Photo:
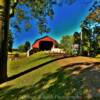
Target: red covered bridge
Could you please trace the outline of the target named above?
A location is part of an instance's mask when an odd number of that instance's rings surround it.
[[[46,37],[43,37],[35,41],[32,46],[33,49],[36,48],[40,50],[51,50],[51,48],[55,48],[57,45],[57,41],[50,37],[48,36],[44,36]]]

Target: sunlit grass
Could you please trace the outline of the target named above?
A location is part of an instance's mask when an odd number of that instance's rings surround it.
[[[96,57],[96,58],[100,58],[100,54],[99,53]]]
[[[36,66],[51,60],[54,58],[47,55],[43,52],[38,52],[40,53],[33,54],[33,55],[29,57],[25,57],[22,59],[20,59],[12,61],[9,60],[8,63],[8,76],[10,76],[18,73],[30,68],[32,68]]]
[[[86,64],[86,62],[89,63],[88,62],[92,63],[98,61],[99,63],[99,59],[84,57],[73,57],[71,58],[66,58],[64,59],[51,62],[37,69],[27,73],[17,78],[7,82],[1,85],[0,98],[0,100],[66,100],[64,99],[68,98],[68,100],[79,100],[77,99],[87,100],[87,98],[91,98],[89,92],[94,92],[94,90],[92,90],[92,87],[98,90],[96,87],[88,82],[92,82],[94,84],[99,85],[100,83],[100,81],[98,80],[100,76],[99,69],[99,65],[97,65],[91,66],[91,64]],[[8,70],[9,76],[11,76],[18,73],[36,66],[49,61],[56,58],[54,58],[49,56],[43,52],[39,52],[41,53],[37,53],[27,58],[16,60],[18,61],[9,61],[9,65]],[[77,64],[80,62],[82,62],[82,64]],[[96,69],[94,71],[94,68],[98,68]],[[78,72],[77,74],[74,72]],[[71,66],[69,65],[72,64]],[[89,87],[87,86],[90,85]]]

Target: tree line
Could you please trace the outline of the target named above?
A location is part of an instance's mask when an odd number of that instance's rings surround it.
[[[68,42],[68,44],[72,43],[72,45],[78,45],[78,48],[76,49],[77,55],[90,56],[94,57],[98,54],[100,54],[100,5],[99,1],[95,0],[92,6],[89,10],[90,14],[89,12],[88,16],[81,22],[80,26],[81,30],[81,32],[75,32],[73,35],[73,43],[72,41],[71,43],[72,39],[71,40],[70,38],[70,42],[69,41],[66,43],[63,42],[65,42],[64,40],[68,41],[66,40],[69,40],[69,37],[70,36],[66,36],[66,38],[65,40],[65,37],[63,38],[62,39],[62,44],[65,44],[66,49],[68,48],[69,49],[67,45],[66,45]],[[70,37],[71,39],[72,36]]]

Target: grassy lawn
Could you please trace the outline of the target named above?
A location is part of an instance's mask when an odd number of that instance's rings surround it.
[[[25,69],[29,69],[41,64],[51,60],[54,59],[53,57],[49,56],[46,54],[42,52],[38,52],[40,53],[37,53],[29,57],[25,57],[22,59],[11,61],[9,59],[8,64],[8,76],[11,76],[18,73],[27,70]],[[20,54],[20,57],[22,55],[23,57],[23,54]]]
[[[100,78],[100,60],[98,59],[83,57],[73,57],[71,58],[67,58],[54,61],[42,66],[42,67],[31,71],[24,75],[21,75],[21,76],[17,78],[7,82],[0,85],[0,100],[82,100],[80,99],[85,100],[93,98],[93,100],[99,100],[100,98]],[[8,62],[9,66],[8,68],[8,72],[9,76],[11,76],[25,70],[36,66],[41,64],[42,63],[47,62],[55,58],[48,56],[45,53],[41,52],[39,53],[31,56],[31,57],[19,60],[19,61]]]
[[[26,57],[27,57],[27,56],[26,52],[22,52],[15,51],[11,52],[8,52],[8,60],[14,60],[17,56],[18,59],[22,59]]]
[[[96,58],[100,58],[100,54],[99,53],[96,57]]]

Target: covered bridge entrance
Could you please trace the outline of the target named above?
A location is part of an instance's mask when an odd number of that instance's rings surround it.
[[[52,38],[48,36],[44,36],[46,37],[43,37],[35,41],[32,46],[33,49],[38,49],[39,51],[50,50],[53,48],[55,48],[57,45],[57,41]]]

